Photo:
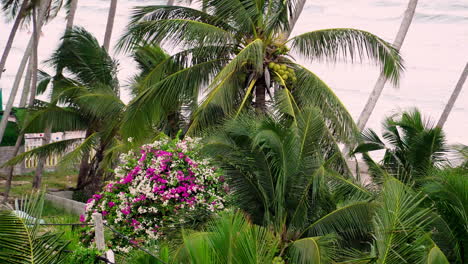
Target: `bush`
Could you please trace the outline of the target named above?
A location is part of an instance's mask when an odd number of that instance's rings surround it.
[[[77,247],[73,252],[65,261],[65,263],[74,264],[78,263],[81,264],[97,264],[101,261],[97,258],[102,255],[102,252],[101,252],[95,248],[93,248]]]
[[[94,195],[87,203],[86,214],[79,217],[82,222],[91,221],[92,212],[101,212],[107,224],[133,239],[129,242],[116,236],[109,246],[119,252],[129,252],[132,243],[137,244],[144,243],[149,240],[155,240],[163,238],[170,232],[180,227],[192,227],[213,212],[224,209],[224,195],[222,179],[219,170],[210,165],[210,160],[201,157],[199,151],[200,146],[197,139],[188,138],[184,140],[177,140],[164,139],[142,147],[138,153],[130,152],[121,156],[122,164],[115,170],[116,180],[108,183],[102,192]],[[88,228],[85,237],[85,242],[91,242],[93,231]]]

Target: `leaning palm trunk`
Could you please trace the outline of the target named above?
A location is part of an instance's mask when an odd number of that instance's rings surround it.
[[[444,110],[436,126],[442,128],[447,120],[448,117],[459,95],[466,80],[468,76],[468,63],[467,63],[463,71],[449,100],[447,104],[444,109]]]
[[[67,17],[67,21],[66,30],[68,30],[72,28],[74,24],[74,20],[77,8],[78,0],[71,0],[70,4],[70,8]]]
[[[24,108],[26,105],[28,101],[29,94],[31,83],[33,67],[32,62],[30,59],[29,62],[26,74],[24,81],[23,89],[22,94],[19,105],[20,108]]]
[[[32,107],[34,103],[36,91],[37,81],[37,70],[38,42],[41,30],[45,19],[47,5],[52,1],[50,0],[40,0],[39,10],[39,14],[40,15],[36,16],[36,8],[33,9],[33,22],[34,28],[33,37],[34,41],[33,46],[31,60],[33,60],[33,67],[36,69],[35,76],[33,75],[32,85],[31,90],[31,95],[29,99],[28,107]],[[14,170],[14,166],[10,166],[8,170],[7,180],[5,190],[4,198],[3,203],[7,202],[11,185]],[[13,156],[16,156],[19,152],[23,138],[24,138],[24,132],[22,131],[18,137],[13,151]]]
[[[10,92],[10,95],[5,108],[0,125],[0,143],[2,142],[4,134],[5,131],[8,123],[8,118],[11,112],[20,84],[25,68],[30,56],[33,42],[33,37],[31,37],[22,59],[19,66],[17,74],[14,81],[13,86]]]
[[[367,102],[358,120],[358,127],[362,132],[372,113],[383,90],[385,84],[387,80],[383,73],[381,73],[375,85],[374,89],[369,97]],[[396,49],[400,50],[412,21],[417,6],[418,0],[410,0],[403,19],[393,45]]]
[[[39,157],[39,158],[35,173],[35,175],[33,181],[33,188],[38,189],[42,188],[41,187],[43,170],[44,170],[45,162],[47,157],[45,156],[44,156]],[[43,145],[49,144],[50,143],[51,135],[51,128],[52,127],[48,126],[44,134],[43,141]]]
[[[12,47],[13,42],[20,25],[29,2],[28,0],[24,0],[21,6],[14,23],[12,28],[8,39],[4,51],[0,60],[0,79],[1,79],[6,63],[7,59]]]
[[[44,170],[45,162],[47,157],[42,155],[39,159],[36,169],[33,184],[33,188],[38,189],[40,189],[42,180],[42,175]],[[66,31],[70,30],[73,27],[75,14],[76,12],[78,0],[72,0],[70,3],[70,7],[69,12],[67,16],[67,20]],[[49,126],[45,129],[43,140],[43,145],[45,145],[50,143],[51,135],[51,127]],[[28,85],[25,80],[25,90],[27,86]],[[23,96],[25,96],[25,91],[23,91]],[[26,93],[26,98],[27,96],[27,91]],[[36,71],[36,75],[37,77],[37,73]]]
[[[117,5],[117,0],[111,0],[111,3],[108,16],[104,41],[104,45],[103,43],[104,48],[108,51],[110,46],[110,42],[113,29],[116,11]]]

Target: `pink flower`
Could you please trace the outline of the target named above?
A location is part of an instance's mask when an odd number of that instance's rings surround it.
[[[108,203],[109,208],[111,208],[115,206],[115,203],[111,201]]]
[[[130,207],[125,207],[127,208],[121,209],[121,211],[124,215],[128,215],[132,212],[131,211]]]
[[[84,221],[85,223],[85,216],[84,215],[80,215],[80,217],[79,221],[83,223]]]

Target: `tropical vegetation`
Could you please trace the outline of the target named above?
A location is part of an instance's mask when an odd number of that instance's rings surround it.
[[[84,28],[72,25],[78,1],[70,0],[67,27],[59,45],[45,63],[53,69],[32,74],[30,103],[17,125],[20,136],[14,139],[18,151],[24,133],[67,131],[83,131],[84,138],[50,142],[15,156],[2,166],[10,166],[9,185],[12,179],[12,166],[32,157],[41,160],[52,154],[62,155],[59,167],[78,170],[74,199],[87,202],[82,216],[70,216],[80,228],[68,230],[68,226],[46,227],[51,223],[71,224],[69,219],[44,219],[44,192],[33,193],[0,210],[0,258],[2,263],[98,263],[109,248],[116,253],[117,263],[191,263],[195,264],[254,263],[295,264],[322,263],[416,263],[427,264],[466,263],[468,256],[468,153],[466,145],[447,145],[442,126],[435,126],[416,109],[405,110],[383,120],[382,136],[370,129],[361,132],[333,90],[309,69],[297,63],[295,56],[313,62],[349,59],[353,62],[370,59],[380,67],[382,78],[397,85],[404,66],[397,47],[366,31],[344,28],[318,30],[290,37],[294,26],[305,5],[305,0],[198,0],[201,10],[192,6],[156,5],[136,7],[125,32],[114,48],[131,56],[137,64],[137,72],[128,82],[132,100],[127,105],[121,98],[121,82],[116,76],[122,66],[109,53],[117,0],[111,0],[105,37],[102,44]],[[48,2],[50,8],[61,1],[33,1],[35,6],[26,6],[25,1],[2,1],[18,18],[26,19],[16,8],[31,8],[36,38],[47,10],[40,8]],[[365,160],[369,175],[350,169],[350,158]],[[42,171],[37,169],[34,187],[40,188]],[[103,233],[94,221],[99,214],[104,220]],[[37,52],[29,52],[34,64]],[[37,100],[35,95],[44,95],[45,100]],[[352,150],[349,157],[343,146]]]

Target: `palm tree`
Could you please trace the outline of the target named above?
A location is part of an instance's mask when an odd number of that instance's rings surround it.
[[[406,183],[412,183],[416,181],[420,184],[421,179],[432,169],[444,164],[447,161],[445,156],[447,149],[445,143],[445,137],[441,128],[433,127],[430,121],[425,121],[417,109],[388,117],[383,123],[383,140],[378,136],[376,132],[370,129],[363,132],[363,143],[357,146],[353,153],[363,153],[365,160],[368,164],[375,182],[381,182],[382,170],[384,170]],[[380,163],[381,167],[374,162],[367,153],[384,149],[385,153]]]
[[[346,56],[354,60],[367,57],[377,62],[387,77],[396,82],[402,69],[401,59],[396,49],[383,40],[365,31],[343,28],[339,29],[321,30],[305,33],[287,40],[284,32],[289,32],[291,19],[296,17],[294,5],[302,1],[255,1],[207,0],[203,2],[207,8],[205,12],[186,7],[176,6],[149,6],[136,8],[123,38],[119,41],[118,46],[121,50],[129,50],[142,42],[167,46],[179,45],[183,50],[171,56],[177,61],[185,57],[183,69],[156,83],[151,83],[146,90],[129,105],[130,115],[125,118],[126,123],[124,131],[134,131],[137,125],[151,121],[158,121],[155,109],[163,109],[175,105],[174,101],[184,101],[186,105],[197,105],[201,94],[203,98],[201,104],[192,108],[191,132],[207,124],[218,121],[223,117],[235,114],[253,105],[257,112],[275,112],[271,105],[275,104],[275,91],[286,89],[289,93],[290,101],[294,100],[299,106],[311,105],[319,108],[341,142],[353,139],[357,130],[352,118],[330,88],[312,72],[292,60],[289,48],[294,52],[312,61],[335,61]],[[154,69],[164,69],[166,63],[162,63]]]
[[[78,0],[69,0],[67,1],[68,9],[67,20],[66,29],[69,30],[73,27],[74,23],[74,20],[76,12],[78,5]]]
[[[249,222],[248,217],[239,212],[226,212],[209,222],[203,231],[189,233],[185,233],[183,239],[183,244],[176,254],[171,254],[172,257],[170,263],[204,263],[208,264],[229,263],[272,263],[279,248],[278,238],[266,228],[254,225]]]
[[[112,33],[114,24],[115,17],[117,5],[117,0],[111,0],[109,11],[106,28],[105,34],[103,47],[107,50],[109,50],[111,38]]]
[[[80,28],[76,28],[66,32],[61,44],[48,61],[56,70],[56,76],[51,76],[44,73],[38,89],[43,92],[49,84],[52,84],[51,98],[49,103],[36,104],[23,128],[24,131],[44,131],[48,124],[53,131],[87,130],[86,140],[64,158],[68,164],[78,162],[84,155],[94,148],[95,152],[89,166],[80,166],[78,189],[86,188],[89,193],[95,192],[99,187],[107,168],[112,166],[115,160],[115,151],[120,139],[116,135],[121,120],[120,116],[125,105],[117,96],[119,87],[116,75],[117,71],[117,64],[99,44],[95,38],[88,32]],[[79,140],[67,140],[48,144],[21,154],[5,165],[12,165],[21,161],[28,157],[43,157],[55,153],[64,153],[72,146],[76,145]]]
[[[0,126],[0,143],[3,138],[3,136],[6,126],[8,117],[12,109],[21,80],[24,70],[29,59],[32,67],[34,59],[32,55],[34,47],[35,39],[36,34],[33,34],[30,39],[21,62],[12,88],[10,94]],[[55,17],[60,9],[61,4],[62,0],[43,0],[41,1],[35,1],[33,5],[30,7],[33,11],[38,8],[39,10],[37,16],[38,20],[36,24],[37,24],[37,31],[40,32],[44,23],[49,20]],[[30,99],[34,98],[35,94],[31,94]],[[32,76],[34,77],[34,71],[31,71]],[[40,33],[37,36],[39,41]],[[34,23],[34,19],[29,19],[32,20]]]
[[[247,213],[254,224],[261,225],[269,228],[281,238],[280,247],[284,253],[289,248],[314,242],[300,240],[306,237],[324,238],[331,234],[336,234],[350,241],[361,238],[371,229],[371,214],[374,205],[370,200],[374,195],[354,180],[339,149],[318,110],[314,108],[295,113],[296,121],[288,119],[276,120],[270,117],[241,116],[227,122],[218,130],[207,132],[213,136],[208,138],[204,152],[210,155],[224,170],[234,204]]]
[[[25,17],[27,13],[29,7],[30,1],[26,0],[23,0],[20,5],[18,10],[19,1],[9,0],[2,0],[1,2],[3,11],[11,13],[12,16],[16,16],[15,20],[13,25],[0,61],[0,80],[3,73],[9,53],[10,53],[14,39],[19,28],[21,23]]]
[[[367,102],[364,108],[359,117],[357,125],[360,131],[363,130],[373,111],[387,81],[387,76],[384,74],[380,74],[372,92],[369,97]],[[412,21],[417,6],[418,0],[409,0],[408,6],[406,10],[401,24],[393,45],[397,50],[400,50]]]
[[[21,207],[14,210],[6,210],[0,211],[0,242],[2,246],[2,250],[0,250],[0,259],[2,263],[9,264],[19,263],[34,264],[62,263],[65,256],[64,251],[68,243],[63,242],[60,235],[48,232],[44,232],[40,227],[39,222],[42,214],[44,194],[33,194],[24,197]]]
[[[467,62],[463,71],[449,100],[446,105],[442,114],[437,124],[438,127],[442,128],[447,120],[448,117],[457,99],[468,76],[468,64]]]
[[[33,182],[33,188],[39,189],[41,185],[42,175],[45,163],[47,157],[43,156],[39,158],[36,168],[35,175]],[[66,30],[67,31],[71,30],[73,26],[75,13],[77,8],[78,0],[67,0],[68,10]],[[51,127],[47,126],[44,131],[43,144],[49,144],[51,137]],[[83,160],[87,161],[89,158],[89,153],[85,153],[83,156]],[[28,93],[25,88],[22,95],[26,97]],[[25,81],[25,87],[29,84]]]
[[[141,83],[156,83],[169,75],[181,70],[180,64],[175,61],[171,63],[167,63],[165,73],[158,76],[153,72],[153,69],[162,62],[166,62],[171,60],[170,56],[161,48],[157,46],[146,45],[141,47],[136,47],[133,54],[133,58],[137,64],[139,70],[138,74],[134,77],[130,86],[132,95],[134,98],[144,92],[146,86]],[[142,130],[146,130],[149,136],[153,135],[158,132],[153,128],[157,128],[159,132],[163,132],[170,137],[175,137],[176,135],[183,127],[184,118],[181,109],[183,102],[178,102],[169,108],[159,109],[157,110],[162,110],[157,113],[160,117],[161,122],[153,125],[146,125],[140,129]],[[147,80],[147,76],[152,72],[152,78]]]
[[[434,205],[441,219],[440,223],[441,229],[445,232],[439,232],[438,238],[444,238],[440,239],[445,243],[444,251],[451,253],[449,256],[451,263],[466,263],[468,259],[468,195],[466,191],[468,188],[468,171],[464,168],[448,168],[443,170],[431,172],[426,179],[426,181],[422,188],[423,192],[427,194]],[[437,244],[443,245],[442,242]]]
[[[425,198],[420,192],[416,192],[401,182],[393,178],[387,178],[382,189],[381,194],[377,200],[375,215],[373,219],[374,239],[374,245],[375,253],[371,252],[370,256],[374,255],[368,263],[389,264],[405,262],[406,263],[431,263],[433,264],[449,262],[437,262],[441,259],[446,259],[444,254],[438,250],[437,244],[432,240],[428,234],[431,229],[431,225],[432,219],[431,214],[432,208],[423,206]],[[437,256],[435,260],[431,259]]]

